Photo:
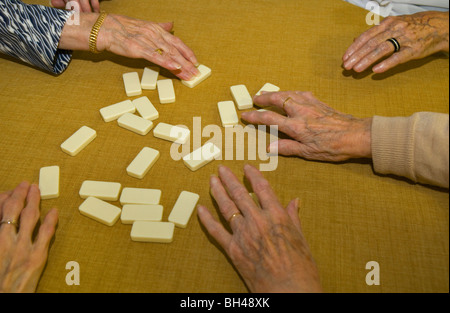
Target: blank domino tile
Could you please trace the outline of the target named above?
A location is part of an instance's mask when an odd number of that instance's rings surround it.
[[[61,149],[66,153],[72,156],[75,156],[91,142],[97,137],[96,131],[86,126],[83,126],[64,142],[61,145]]]
[[[161,105],[162,104],[172,103],[176,101],[175,93],[173,83],[171,79],[166,79],[162,80],[158,80],[157,83],[158,93]]]
[[[274,85],[270,83],[266,83],[256,94],[256,96],[260,96],[263,91],[268,92],[276,92],[280,91],[280,89],[279,87]]]
[[[179,196],[169,216],[168,221],[174,223],[177,227],[186,228],[187,225],[192,214],[199,199],[199,195],[191,192],[186,191],[182,191]]]
[[[223,127],[231,127],[237,125],[238,125],[239,121],[235,106],[233,101],[221,101],[223,102],[218,102],[218,108]]]
[[[152,121],[145,119],[144,118],[131,113],[127,113],[123,115],[118,119],[118,124],[119,126],[131,131],[140,135],[146,135],[153,128],[153,124]]]
[[[253,100],[248,91],[247,87],[244,85],[237,85],[231,87],[231,93],[236,104],[239,110],[241,110],[248,109],[253,107]]]
[[[89,197],[94,197],[102,200],[109,201],[117,201],[122,187],[120,183],[114,182],[95,181],[87,180],[82,183],[79,194],[82,199],[86,199]]]
[[[133,241],[144,242],[169,243],[173,241],[173,237],[175,225],[173,223],[167,222],[140,221],[139,221],[133,223],[131,234],[131,238]]]
[[[139,76],[137,72],[129,72],[131,73],[127,73],[123,74],[123,78],[125,90],[128,97],[137,96],[142,94],[141,82],[139,78]]]
[[[189,81],[184,80],[180,81],[183,82],[181,83],[188,87],[193,88],[205,80],[210,76],[211,76],[211,69],[207,67],[204,65],[199,65],[197,69],[200,71],[200,75]]]
[[[131,100],[126,100],[100,109],[100,113],[105,122],[109,122],[117,119],[121,116],[126,113],[135,113],[136,109]]]
[[[122,190],[122,193],[120,198],[120,202],[122,205],[127,204],[159,204],[162,192],[157,189],[135,188],[131,188],[127,187]]]
[[[149,205],[135,204],[127,204],[123,206],[121,216],[121,222],[124,224],[132,224],[136,221],[161,221],[163,216],[163,205],[153,205],[147,204]]]
[[[183,162],[191,171],[195,171],[206,165],[216,158],[220,156],[221,152],[220,148],[219,148],[212,143],[206,143],[205,145],[191,153],[183,157]]]
[[[39,180],[39,186],[41,198],[43,200],[49,199],[53,199],[59,197],[59,186],[60,170],[59,166],[50,166],[48,167],[43,167],[40,169]]]
[[[158,138],[174,142],[180,144],[184,144],[189,140],[190,134],[190,130],[182,127],[172,125],[165,123],[159,123],[155,128],[153,132],[154,136]]]
[[[153,148],[144,147],[135,158],[127,168],[127,173],[131,176],[136,178],[141,179],[147,174],[150,169],[156,162],[159,158],[160,154],[159,151],[152,149]]]
[[[133,104],[140,115],[145,119],[153,121],[159,117],[159,113],[148,98],[149,97],[145,96],[140,98],[139,98],[132,101]]]
[[[108,226],[112,226],[116,223],[120,216],[121,212],[120,208],[97,198],[93,197],[89,197],[79,206],[79,210],[81,214],[97,221],[103,224]]]
[[[156,88],[156,84],[159,74],[160,68],[155,66],[151,66],[153,67],[145,67],[141,81],[141,88],[145,90],[155,90]]]

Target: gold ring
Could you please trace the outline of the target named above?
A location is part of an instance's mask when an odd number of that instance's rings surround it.
[[[163,54],[163,50],[160,48],[158,48],[154,50],[156,52],[161,55]]]
[[[232,220],[236,217],[243,214],[239,213],[241,212],[236,212],[238,213],[235,213],[229,218],[228,223],[230,224]]]
[[[289,97],[284,101],[283,106],[283,111],[285,108],[285,106],[288,101],[292,99],[293,98]]]
[[[11,225],[16,227],[16,230],[19,226],[18,221],[9,219],[5,220],[0,221],[0,225],[6,224]]]

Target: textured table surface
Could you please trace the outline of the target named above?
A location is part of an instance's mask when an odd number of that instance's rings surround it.
[[[23,180],[38,182],[40,167],[59,164],[61,171],[61,195],[57,199],[41,201],[42,214],[56,206],[60,213],[59,225],[51,247],[47,266],[38,287],[38,292],[248,292],[247,288],[233,266],[213,239],[209,237],[194,213],[186,229],[175,228],[174,241],[170,244],[137,243],[130,240],[131,225],[116,224],[108,227],[80,215],[78,208],[83,200],[77,195],[82,182],[87,179],[120,182],[123,186],[161,189],[165,221],[181,190],[199,193],[201,202],[219,215],[210,196],[208,180],[220,163],[229,166],[243,180],[243,164],[248,163],[258,166],[263,160],[218,160],[193,173],[180,161],[174,161],[170,156],[171,143],[155,138],[151,132],[144,137],[119,127],[116,122],[105,123],[98,112],[100,108],[128,99],[123,89],[122,74],[135,70],[141,75],[148,61],[132,60],[106,53],[95,55],[85,52],[75,52],[69,68],[60,76],[53,76],[5,56],[0,55],[0,190],[10,190]],[[175,21],[175,33],[194,50],[200,62],[212,68],[212,76],[194,89],[188,88],[164,69],[160,76],[174,79],[177,103],[160,105],[156,91],[143,91],[160,111],[158,122],[185,125],[193,131],[194,117],[201,118],[202,127],[221,124],[216,102],[231,100],[230,85],[245,84],[253,95],[268,81],[284,90],[312,91],[318,98],[339,110],[360,117],[374,116],[408,116],[417,111],[448,112],[449,61],[445,56],[435,56],[403,65],[383,75],[368,73],[356,74],[342,70],[342,56],[352,40],[369,27],[365,21],[366,11],[339,0],[304,1],[290,0],[200,0],[194,1],[154,0],[114,1],[101,2],[105,11],[153,21]],[[305,234],[319,268],[324,290],[331,292],[449,292],[449,202],[448,191],[415,184],[401,178],[376,175],[369,160],[332,164],[280,157],[277,170],[264,173],[285,205],[296,196],[301,199],[300,215]],[[126,167],[144,146],[160,150],[161,158],[141,181],[126,174]],[[84,124],[98,131],[97,138],[75,158],[61,152],[60,144]],[[369,260],[380,264],[381,282],[380,286],[367,286],[365,279]],[[80,265],[80,286],[66,285],[67,265],[72,260]],[[43,5],[49,1],[32,1]],[[210,139],[206,133],[203,143]]]

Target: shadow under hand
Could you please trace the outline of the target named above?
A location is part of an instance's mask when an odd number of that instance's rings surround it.
[[[370,68],[363,72],[359,73],[352,70],[347,70],[343,68],[342,75],[345,77],[351,77],[358,80],[363,79],[371,75],[372,80],[378,81],[383,80],[402,73],[419,68],[423,66],[436,60],[448,59],[448,55],[442,53],[438,53],[431,56],[426,57],[422,59],[412,60],[403,64],[398,65],[384,73],[372,73],[372,67],[376,65],[374,63]],[[384,59],[382,59],[376,63],[381,63]]]

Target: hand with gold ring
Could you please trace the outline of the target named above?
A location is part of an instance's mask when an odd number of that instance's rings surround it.
[[[315,98],[311,92],[292,91],[263,94],[254,98],[254,104],[264,107],[273,106],[284,110],[287,116],[271,111],[260,112],[256,111],[242,112],[241,118],[250,123],[270,126],[274,125],[278,126],[278,130],[289,136],[289,139],[281,139],[271,144],[268,148],[269,152],[287,156],[297,156],[311,160],[338,162],[354,158],[371,158],[372,154],[371,145],[371,132],[372,118],[357,118],[350,115],[341,113]]]
[[[318,271],[302,231],[298,214],[298,199],[292,200],[285,209],[282,205],[268,182],[256,168],[246,164],[244,172],[258,198],[261,206],[257,205],[245,187],[229,169],[223,166],[219,167],[219,177],[212,176],[210,180],[211,192],[219,208],[220,212],[228,222],[232,232],[228,232],[224,226],[217,220],[207,208],[201,205],[198,206],[198,216],[210,235],[214,237],[230,258],[251,292],[320,292],[321,288]]]
[[[171,33],[173,27],[173,23],[157,23],[114,14],[107,14],[96,32],[95,39],[92,45],[95,45],[95,51],[108,51],[117,55],[135,59],[144,59],[155,64],[167,69],[179,78],[183,80],[191,80],[201,73],[197,70],[198,61],[194,53],[182,40]],[[63,29],[58,46],[60,49],[71,50],[90,50],[91,31],[99,18],[99,14],[93,13],[82,13],[79,15],[80,21],[79,25],[72,23],[66,23]]]
[[[439,52],[449,52],[449,12],[439,12],[429,11],[408,15],[389,17],[383,20],[380,24],[370,29],[357,38],[344,54],[343,59],[343,67],[347,70],[353,70],[357,72],[363,72],[372,65],[383,60],[372,68],[373,72],[378,73],[382,73],[400,64],[416,59],[420,59]]]
[[[56,225],[58,220],[58,212],[54,209],[49,211],[39,228],[37,235],[33,242],[33,233],[40,216],[39,203],[40,205],[40,192],[38,186],[23,182],[17,186],[14,190],[6,192],[0,194],[0,293],[25,292],[34,292],[37,286],[47,260],[50,242],[55,232]]]

